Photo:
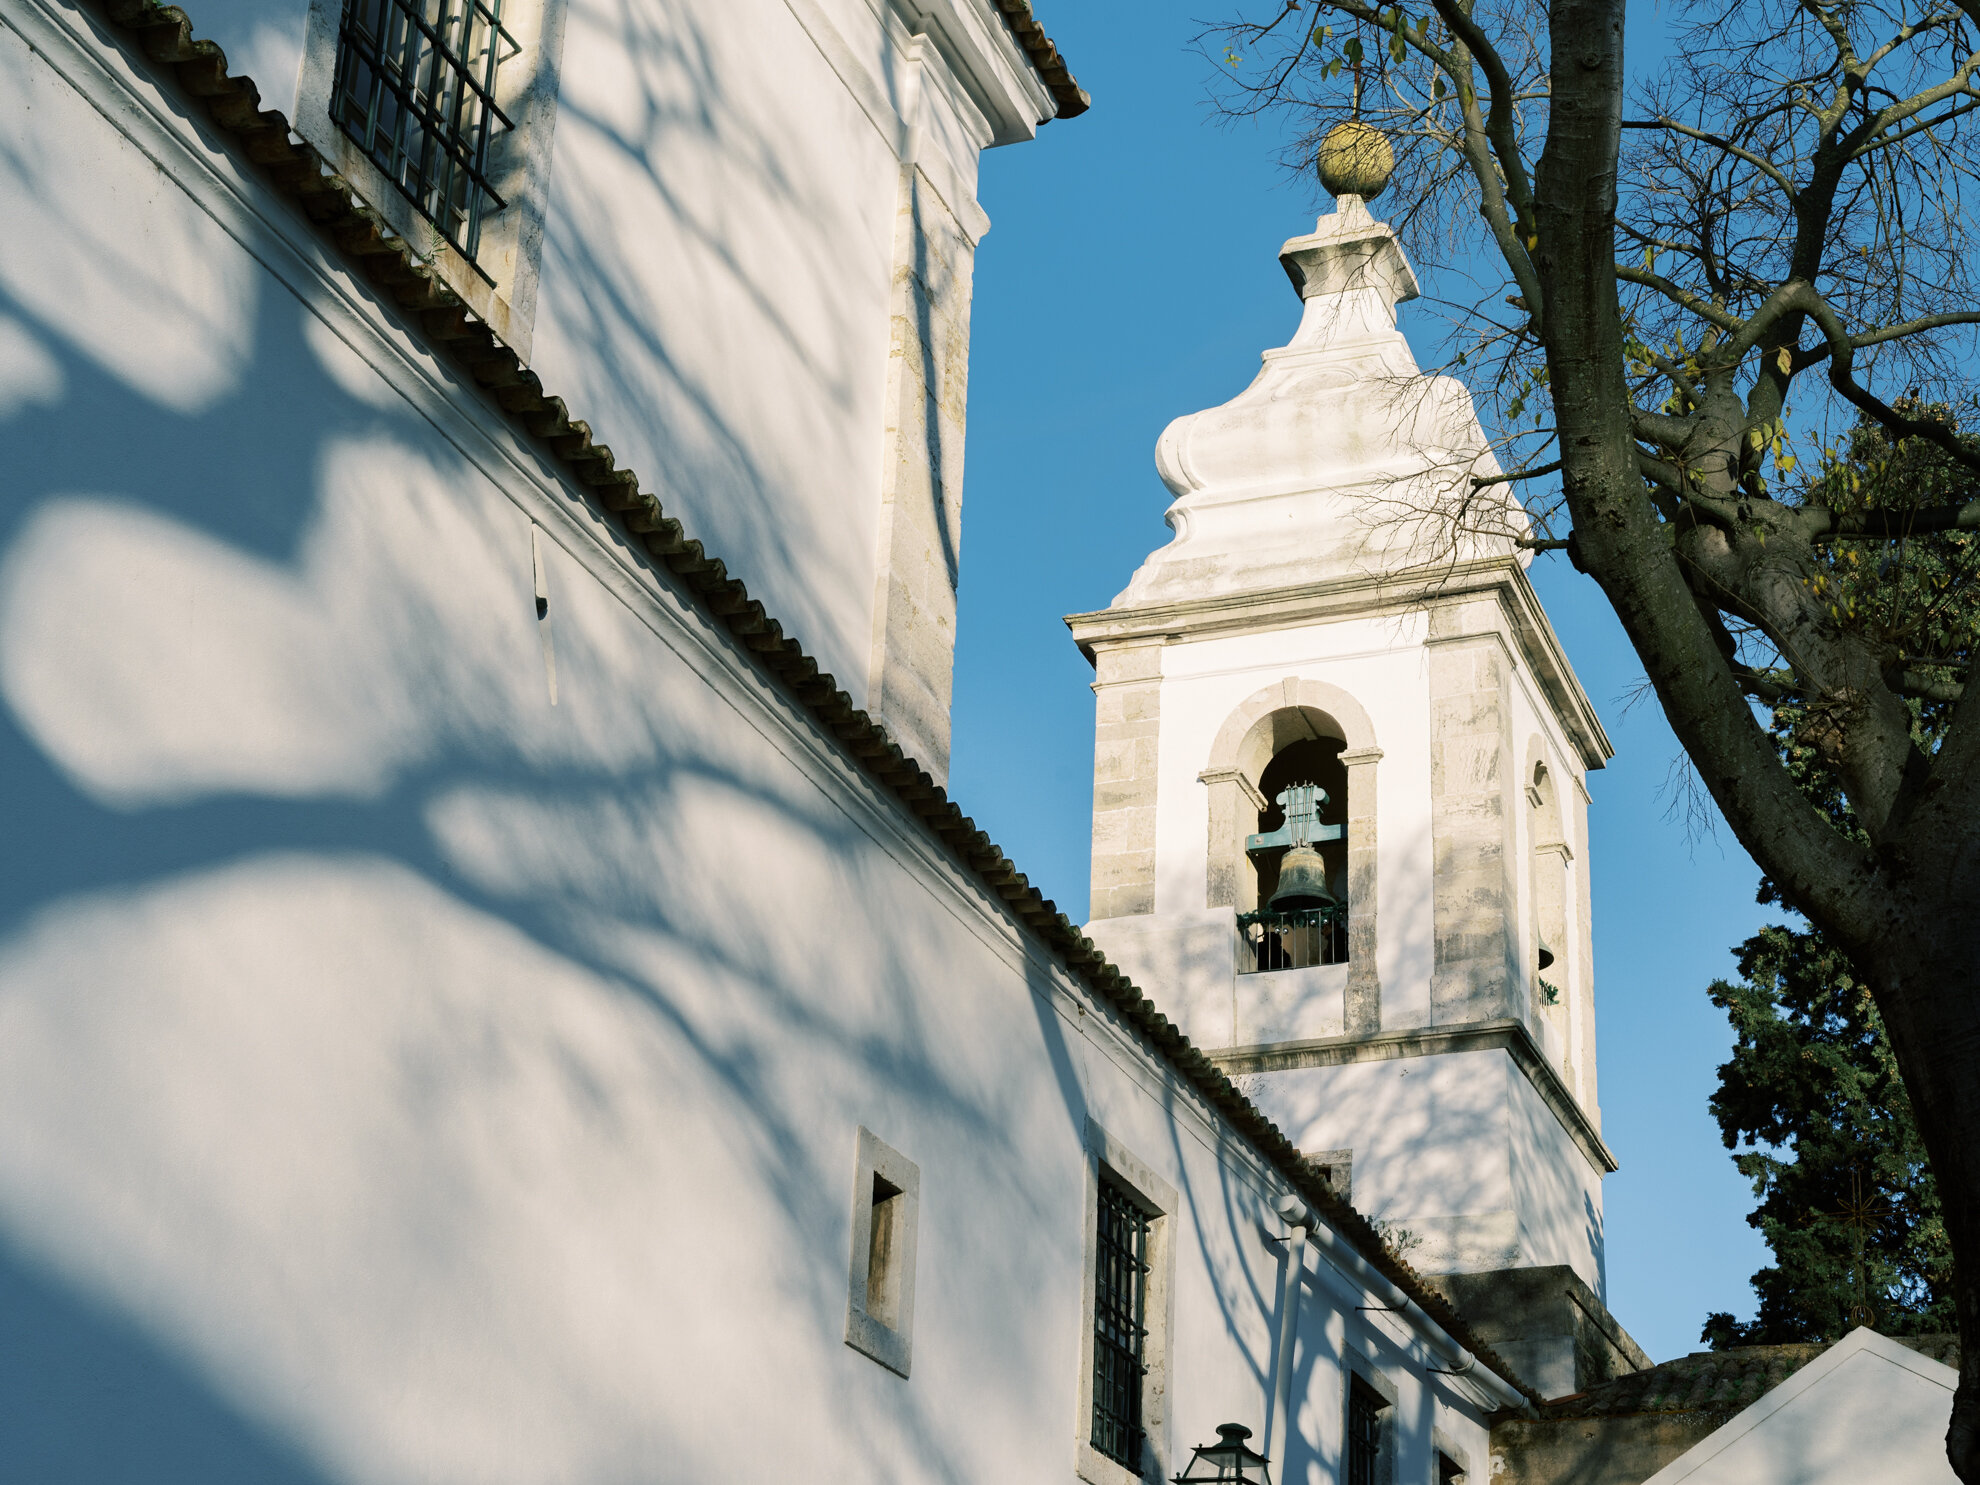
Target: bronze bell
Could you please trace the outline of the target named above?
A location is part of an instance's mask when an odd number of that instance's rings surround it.
[[[1556,956],[1544,941],[1540,941],[1538,945],[1537,962],[1538,969],[1545,970],[1553,964]]]
[[[1327,886],[1325,866],[1318,851],[1312,845],[1294,845],[1281,858],[1277,887],[1267,905],[1273,913],[1287,913],[1335,907],[1337,901]]]

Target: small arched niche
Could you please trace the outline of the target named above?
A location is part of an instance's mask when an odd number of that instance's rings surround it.
[[[1570,951],[1567,916],[1571,852],[1564,828],[1557,781],[1544,758],[1530,755],[1526,793],[1528,804],[1528,876],[1533,936],[1531,967],[1535,1000],[1541,1015],[1559,1037],[1563,1067],[1571,1072],[1572,1056],[1569,1040],[1571,1017],[1568,1003]]]

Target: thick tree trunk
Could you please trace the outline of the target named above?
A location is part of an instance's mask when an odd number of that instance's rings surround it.
[[[1558,0],[1550,7],[1551,97],[1546,145],[1536,172],[1537,259],[1544,294],[1537,324],[1548,355],[1566,499],[1582,558],[1621,618],[1682,744],[1743,845],[1812,920],[1849,948],[1876,993],[1930,1153],[1954,1255],[1963,1362],[1947,1453],[1961,1480],[1980,1485],[1980,1150],[1968,1137],[1980,1129],[1980,941],[1973,904],[1980,901],[1980,804],[1961,780],[1943,779],[1909,818],[1898,808],[1873,851],[1846,840],[1795,788],[1761,728],[1694,597],[1638,470],[1615,263],[1615,222],[1623,82],[1623,6],[1620,0]]]
[[[1906,873],[1893,896],[1900,898],[1886,941],[1852,945],[1853,957],[1873,987],[1931,1164],[1953,1253],[1953,1286],[1961,1343],[1960,1380],[1947,1439],[1948,1460],[1962,1481],[1980,1481],[1980,1145],[1973,1137],[1980,1128],[1980,920],[1974,909],[1980,887],[1980,841],[1961,839],[1916,864],[1926,869]]]

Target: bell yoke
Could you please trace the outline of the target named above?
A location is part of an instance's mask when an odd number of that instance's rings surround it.
[[[1254,856],[1271,849],[1286,848],[1280,863],[1278,885],[1268,904],[1270,911],[1280,914],[1337,907],[1337,900],[1327,887],[1325,866],[1315,843],[1342,840],[1345,827],[1320,823],[1320,812],[1329,797],[1327,791],[1312,783],[1292,785],[1275,797],[1285,816],[1285,824],[1277,831],[1248,836],[1246,852]]]

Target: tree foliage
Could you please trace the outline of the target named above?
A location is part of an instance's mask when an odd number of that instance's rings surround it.
[[[1922,1140],[1873,995],[1848,958],[1818,931],[1775,924],[1738,949],[1740,982],[1715,981],[1710,998],[1728,1013],[1737,1039],[1710,1104],[1724,1140],[1761,1202],[1747,1220],[1764,1234],[1776,1262],[1753,1276],[1759,1314],[1747,1323],[1721,1311],[1708,1317],[1700,1338],[1715,1346],[1837,1339],[1856,1322],[1896,1335],[1954,1328],[1951,1251]],[[1826,550],[1811,579],[1834,609],[1834,623],[1853,627],[1922,670],[1964,669],[1980,636],[1980,536],[1958,530],[1891,534],[1878,550],[1851,543]],[[1847,520],[1862,520],[1959,487],[1960,470],[1938,442],[1893,436],[1872,420],[1861,419],[1841,449],[1828,449],[1805,498]],[[1840,833],[1865,838],[1824,750],[1830,725],[1822,707],[1786,693],[1773,706],[1771,732],[1791,776]],[[1908,702],[1920,747],[1934,749],[1951,718],[1952,705],[1921,684]],[[1905,413],[1958,431],[1949,408],[1906,401]],[[1780,901],[1772,882],[1763,882],[1762,901]]]
[[[1759,1312],[1750,1322],[1722,1312],[1708,1317],[1700,1338],[1714,1347],[1837,1339],[1860,1322],[1894,1335],[1954,1329],[1949,1246],[1934,1185],[1907,1096],[1872,997],[1845,957],[1817,933],[1776,924],[1747,940],[1738,953],[1739,980],[1713,983],[1710,998],[1728,1012],[1737,1040],[1709,1105],[1739,1171],[1750,1180],[1759,1203],[1747,1220],[1765,1237],[1775,1261],[1752,1276]]]

